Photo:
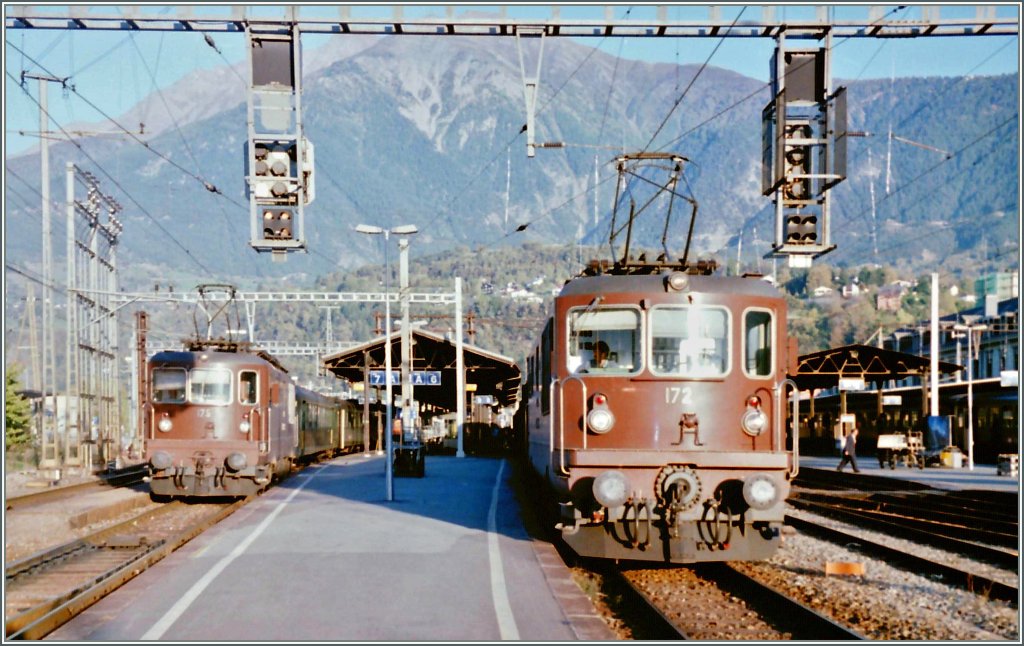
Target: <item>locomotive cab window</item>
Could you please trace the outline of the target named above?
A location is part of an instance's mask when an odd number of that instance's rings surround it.
[[[651,370],[655,375],[700,378],[715,378],[725,376],[730,370],[729,314],[726,309],[714,307],[667,307],[655,307],[651,312]]]
[[[193,369],[190,375],[190,399],[191,403],[204,404],[225,405],[231,403],[231,373],[227,370],[201,369]]]
[[[568,367],[571,372],[602,375],[637,373],[641,367],[639,347],[640,333],[640,314],[636,309],[616,308],[580,308],[569,311]]]
[[[241,404],[246,405],[254,405],[258,403],[257,372],[246,370],[242,370],[239,375],[239,399]]]
[[[186,373],[183,369],[177,368],[170,369],[164,368],[153,369],[152,384],[152,398],[154,403],[171,404],[180,404],[186,402]]]
[[[767,377],[772,374],[773,356],[773,319],[772,312],[763,310],[747,310],[744,315],[744,368],[749,377]]]

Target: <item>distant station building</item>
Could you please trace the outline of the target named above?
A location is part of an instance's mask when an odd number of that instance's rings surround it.
[[[979,301],[983,301],[988,296],[995,296],[998,301],[1019,298],[1019,271],[1011,272],[998,272],[985,275],[975,281],[975,292]]]
[[[1001,300],[990,294],[976,307],[942,317],[939,321],[939,360],[965,366],[963,371],[939,376],[940,416],[950,416],[953,437],[959,445],[967,424],[968,407],[967,380],[972,379],[974,428],[976,450],[980,460],[994,460],[997,454],[1016,453],[1019,449],[1017,439],[1019,424],[1019,300],[1016,295],[1016,271],[1011,282],[1008,274],[1002,274],[1005,286],[1012,284],[1015,296]],[[915,326],[898,330],[884,340],[883,347],[930,358],[931,334],[928,320]],[[904,408],[910,401],[918,401],[911,393],[923,393],[926,386],[920,377],[912,377],[887,386],[893,394],[902,389],[904,395]],[[926,415],[927,401],[921,401],[920,410],[908,411],[914,417]],[[969,353],[967,346],[970,341],[973,333],[973,347]],[[964,325],[975,329],[972,333],[963,330]],[[995,278],[989,284],[996,285]]]

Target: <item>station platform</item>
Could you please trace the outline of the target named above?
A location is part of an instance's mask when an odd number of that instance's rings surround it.
[[[47,640],[123,642],[145,640],[192,641],[558,641],[615,639],[550,543],[532,538],[529,510],[520,509],[510,477],[511,465],[500,458],[428,456],[424,478],[393,477],[393,500],[387,501],[384,456],[355,454],[306,468],[182,547],[50,635]]]
[[[989,490],[1020,494],[1020,476],[999,475],[995,464],[975,464],[973,470],[968,469],[965,464],[962,468],[938,467],[928,467],[921,469],[898,464],[895,468],[881,468],[875,455],[857,456],[858,466],[862,474],[914,481],[940,489],[957,490]],[[840,455],[831,456],[800,456],[800,467],[835,470],[840,461]],[[857,477],[850,465],[845,465],[844,470],[852,479]]]

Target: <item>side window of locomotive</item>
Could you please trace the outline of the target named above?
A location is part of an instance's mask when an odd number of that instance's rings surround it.
[[[553,343],[552,339],[553,335],[553,319],[548,319],[541,337],[540,350],[540,365],[541,409],[543,414],[548,414],[550,410],[552,365],[551,367]]]
[[[287,397],[288,415],[289,423],[295,426],[297,422],[296,415],[296,392],[295,385],[290,382],[287,386]]]
[[[186,370],[176,368],[171,369],[154,369],[152,381],[152,398],[154,403],[173,404],[186,403]]]
[[[651,371],[658,375],[700,378],[711,378],[723,376],[728,373],[730,361],[729,332],[729,315],[725,309],[708,307],[657,307],[651,311]]]
[[[773,337],[772,313],[770,311],[748,310],[744,316],[744,369],[749,376],[756,377],[766,377],[771,375],[772,371]]]
[[[568,368],[571,372],[594,374],[624,374],[638,372],[641,364],[639,355],[640,339],[640,315],[638,310],[623,308],[578,308],[569,311]]]
[[[254,405],[258,403],[257,372],[246,370],[242,370],[239,375],[239,399],[241,404],[246,405]]]
[[[213,369],[193,369],[190,374],[190,393],[189,398],[192,403],[205,404],[225,405],[231,403],[231,372],[227,370]]]

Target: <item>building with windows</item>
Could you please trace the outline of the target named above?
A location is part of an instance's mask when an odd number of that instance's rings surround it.
[[[975,292],[978,300],[984,300],[985,296],[994,295],[998,300],[1015,299],[1019,297],[1019,272],[1015,271],[1013,272],[999,272],[986,275],[976,280],[975,285]]]
[[[939,318],[939,361],[963,366],[962,370],[940,376],[938,387],[938,416],[948,418],[949,442],[967,452],[968,413],[972,413],[975,462],[995,463],[999,455],[1019,452],[1019,301],[1015,298],[998,301],[989,297],[988,303]],[[809,415],[806,423],[825,430],[801,440],[801,449],[806,445],[809,450],[830,450],[831,435],[828,431],[838,423],[841,412],[853,413],[862,429],[865,453],[870,454],[874,438],[881,434],[924,430],[931,411],[931,391],[927,374],[877,384],[869,382],[863,390],[845,393],[845,404],[836,388],[814,392],[813,402],[801,403],[801,409]],[[901,328],[883,336],[880,344],[883,349],[930,358],[931,330],[930,321],[922,321],[917,325]],[[969,405],[968,382],[972,385]],[[968,351],[968,342],[974,343]]]

